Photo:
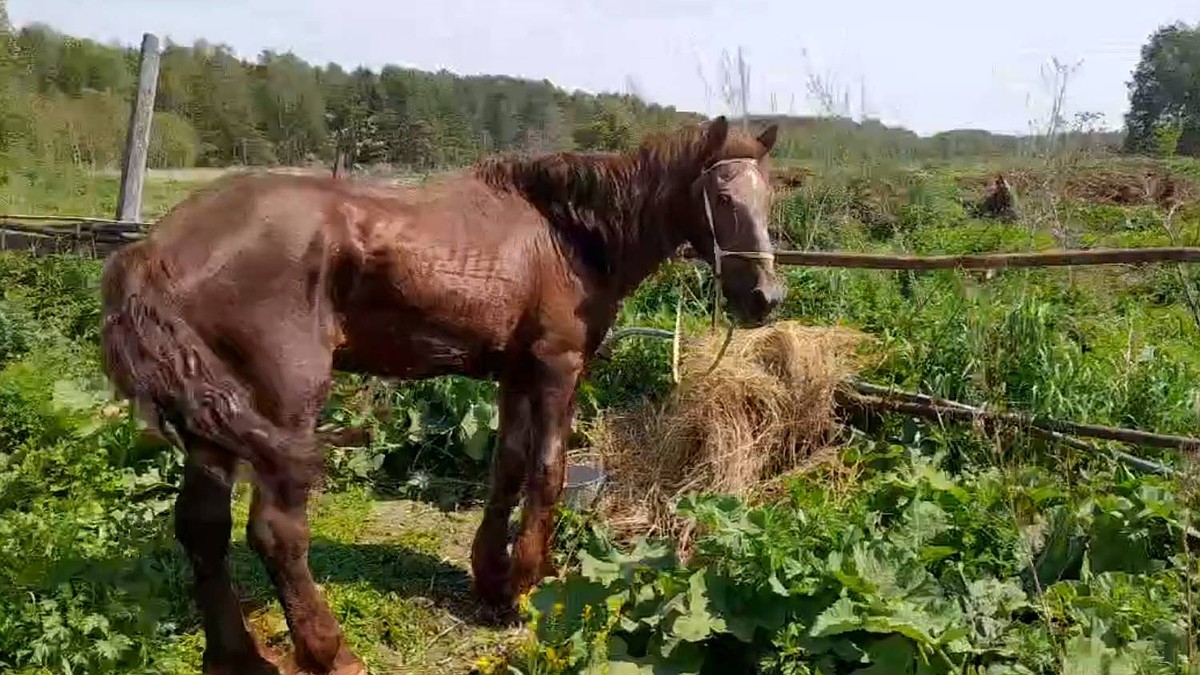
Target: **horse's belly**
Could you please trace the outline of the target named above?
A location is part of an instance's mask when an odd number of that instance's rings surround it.
[[[479,377],[491,376],[498,366],[500,354],[491,336],[475,335],[446,326],[442,327],[386,313],[379,315],[341,324],[340,344],[334,350],[334,368],[338,370],[406,379],[415,379],[451,374]]]

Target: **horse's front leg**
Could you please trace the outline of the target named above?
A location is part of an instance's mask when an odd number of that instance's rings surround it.
[[[554,510],[563,490],[567,444],[573,416],[575,391],[583,360],[579,352],[566,352],[540,360],[529,391],[532,411],[532,436],[526,468],[526,498],[520,532],[513,548],[511,581],[515,594],[522,594],[554,571],[550,563],[549,544],[554,522]]]
[[[526,462],[532,435],[532,413],[527,383],[510,378],[501,384],[499,440],[492,459],[490,493],[482,521],[475,535],[472,550],[472,563],[474,592],[486,603],[495,607],[511,609],[514,594],[511,583],[510,560],[507,548],[510,515],[517,503],[526,472]]]

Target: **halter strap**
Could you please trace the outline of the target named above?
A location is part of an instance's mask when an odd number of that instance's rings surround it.
[[[743,251],[732,250],[728,251],[722,250],[715,232],[715,224],[706,184],[702,184],[702,193],[706,219],[712,243],[714,263],[714,274],[718,281],[721,277],[721,260],[725,257],[736,257],[773,263],[775,259],[774,252],[757,250]],[[716,161],[701,173],[702,178],[718,166],[733,164],[750,164],[759,172],[757,161],[750,158],[733,158]]]
[[[772,251],[751,250],[747,251],[723,251],[716,236],[714,219],[706,183],[702,183],[702,194],[706,219],[713,249],[714,293],[714,310],[712,320],[715,329],[720,311],[723,292],[721,287],[722,271],[722,257],[736,257],[765,263],[773,268],[775,256]],[[704,178],[709,172],[719,166],[731,164],[751,164],[755,170],[759,171],[757,161],[750,158],[733,158],[716,161],[701,172],[700,178]],[[732,333],[726,335],[725,343],[720,350],[722,355]],[[737,218],[736,211],[734,211],[735,223]],[[721,360],[719,354],[717,361]],[[717,366],[715,360],[713,367]]]

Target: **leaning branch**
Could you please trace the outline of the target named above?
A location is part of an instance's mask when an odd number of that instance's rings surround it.
[[[871,396],[901,400],[928,407],[947,406],[972,414],[972,419],[986,419],[990,412],[985,409],[942,398],[901,391],[860,381],[854,381],[850,384],[858,393]],[[1095,445],[1058,431],[1036,426],[1028,426],[1028,432],[1035,436],[1086,452],[1095,453],[1100,451]],[[1147,460],[1119,450],[1110,451],[1121,461],[1138,469],[1161,475],[1176,475],[1177,471],[1165,465]],[[931,413],[930,417],[940,419]],[[861,400],[855,402],[861,405]]]
[[[842,402],[847,405],[907,414],[935,420],[950,419],[967,422],[999,422],[1061,434],[1115,441],[1137,445],[1160,447],[1191,451],[1200,450],[1200,438],[1184,437],[1127,429],[1049,419],[1020,412],[992,411],[953,402],[932,399],[920,400],[917,396],[903,392],[892,392],[880,387],[856,383],[852,385],[862,393],[845,392],[841,394]]]

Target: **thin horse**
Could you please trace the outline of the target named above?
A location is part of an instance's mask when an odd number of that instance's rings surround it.
[[[151,423],[180,440],[188,458],[175,512],[176,535],[189,559],[206,638],[206,673],[276,673],[243,621],[228,568],[233,472],[239,459],[252,464],[254,492],[246,537],[267,568],[284,610],[295,649],[279,666],[288,673],[354,673],[363,670],[311,577],[306,502],[323,463],[313,430],[335,369],[410,380],[452,373],[499,380],[501,420],[489,499],[471,551],[475,593],[489,605],[511,608],[514,598],[551,572],[547,547],[564,478],[564,456],[578,378],[613,322],[622,299],[685,242],[713,265],[734,317],[741,323],[762,323],[784,296],[774,270],[767,224],[771,200],[766,161],[778,128],[752,136],[719,119],[651,139],[627,154],[554,154],[531,158],[496,157],[452,178],[417,188],[375,187],[347,180],[264,174],[222,180],[177,205],[145,239],[109,257],[102,279],[104,361],[109,378]],[[511,556],[507,549],[507,521],[524,486],[527,504]]]

